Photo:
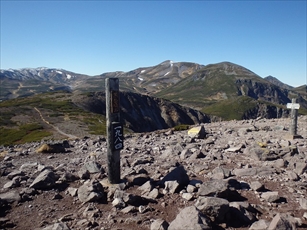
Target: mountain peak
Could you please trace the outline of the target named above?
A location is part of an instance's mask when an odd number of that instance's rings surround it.
[[[264,78],[264,79],[271,83],[280,87],[283,88],[290,90],[294,88],[293,87],[286,84],[282,82],[276,78],[270,75]]]

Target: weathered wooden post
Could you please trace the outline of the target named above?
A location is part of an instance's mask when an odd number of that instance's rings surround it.
[[[106,90],[106,103],[107,137],[107,141],[108,173],[108,179],[110,184],[116,184],[120,183],[120,151],[123,147],[123,127],[120,121],[120,105],[119,82],[119,78],[106,78],[105,82]]]
[[[290,118],[291,116],[290,133],[290,138],[292,139],[296,138],[300,138],[302,136],[298,135],[297,134],[297,122],[298,110],[300,107],[301,106],[297,103],[296,102],[296,98],[292,98],[292,103],[287,103],[287,108],[290,109],[291,109],[291,113]]]

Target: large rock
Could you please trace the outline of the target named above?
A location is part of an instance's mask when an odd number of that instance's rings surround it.
[[[234,226],[240,227],[244,226],[248,226],[252,224],[253,222],[257,220],[256,216],[257,212],[257,210],[252,207],[248,202],[230,202],[229,205],[229,214],[230,220]]]
[[[150,230],[167,230],[169,226],[169,225],[165,220],[161,219],[157,219],[153,221],[150,227]]]
[[[197,230],[206,230],[212,229],[210,220],[207,216],[202,213],[194,206],[189,206],[180,211],[180,212],[176,217],[170,224],[168,230],[190,229]]]
[[[78,192],[78,197],[81,202],[88,202],[103,201],[106,197],[104,192],[103,187],[98,181],[94,180],[95,181],[89,181],[85,182],[82,186],[79,187]]]
[[[281,214],[279,213],[275,215],[270,224],[268,228],[268,230],[292,230],[296,229],[295,222],[296,224],[296,222],[292,216],[285,214]]]
[[[37,150],[37,153],[64,153],[66,151],[63,145],[64,144],[45,144],[41,145]]]
[[[83,168],[85,170],[86,170],[90,173],[104,173],[104,170],[98,162],[94,161],[88,161],[84,163]]]
[[[10,192],[2,193],[0,195],[0,201],[1,201],[0,203],[4,201],[4,202],[11,203],[16,202],[14,201],[18,202],[22,199],[21,198],[18,192],[16,191],[8,191]]]
[[[260,220],[255,222],[250,226],[249,230],[264,230],[268,228],[269,224],[266,220],[262,219]]]
[[[41,189],[48,189],[53,187],[54,186],[57,179],[57,178],[54,172],[48,169],[47,169],[43,171],[35,178],[35,179],[30,186],[30,188]]]
[[[221,223],[225,221],[225,218],[226,214],[229,210],[229,203],[226,199],[215,197],[202,197],[200,196],[197,200],[195,204],[196,208],[206,215],[212,217],[210,218],[216,222],[217,222]]]
[[[177,181],[179,185],[178,188],[179,190],[188,185],[189,183],[189,176],[188,176],[186,171],[183,166],[178,166],[170,172],[162,179],[161,183],[165,186],[165,182],[168,181]]]
[[[205,129],[203,125],[200,126],[191,128],[192,129],[188,130],[188,135],[193,138],[202,139],[204,139],[206,137],[206,133]]]
[[[199,189],[199,195],[202,196],[208,196],[221,197],[223,198],[228,196],[229,190],[229,186],[227,181],[223,180],[209,180],[211,181],[206,181],[202,183]]]

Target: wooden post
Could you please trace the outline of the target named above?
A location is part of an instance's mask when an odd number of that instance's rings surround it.
[[[120,183],[120,151],[123,147],[123,127],[120,121],[120,105],[119,82],[118,78],[106,78],[105,84],[106,88],[106,103],[107,137],[107,146],[108,168],[108,179],[110,184],[116,184]]]
[[[290,118],[291,116],[290,133],[290,138],[292,139],[297,138],[301,138],[301,136],[299,135],[297,135],[297,124],[298,110],[300,107],[301,106],[297,103],[296,102],[296,98],[292,98],[292,103],[288,103],[287,106],[288,109],[291,109],[291,113]]]

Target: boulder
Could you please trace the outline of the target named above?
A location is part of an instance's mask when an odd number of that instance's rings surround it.
[[[83,168],[86,172],[86,169],[89,173],[93,174],[94,173],[104,173],[104,170],[98,162],[94,161],[88,161],[84,163]]]
[[[188,185],[189,183],[189,176],[188,176],[186,171],[183,166],[178,166],[166,175],[161,181],[165,188],[165,182],[168,181],[177,181],[178,185],[179,183],[178,188],[179,190]]]
[[[295,222],[296,224],[296,222],[293,217],[287,214],[283,214],[277,213],[272,220],[268,228],[266,229],[271,230],[292,230],[296,229]]]
[[[165,220],[161,219],[157,219],[153,221],[150,227],[150,230],[167,230],[169,226],[169,225]]]
[[[226,199],[215,197],[203,197],[199,196],[195,204],[195,207],[203,213],[208,216],[212,218],[210,219],[213,220],[216,222],[221,223],[225,221],[225,218],[226,214],[229,210],[229,203]]]
[[[2,202],[11,203],[16,202],[14,201],[18,202],[22,199],[21,198],[18,192],[16,191],[8,191],[10,192],[2,193],[0,195],[0,202],[1,200],[0,204]]]
[[[57,178],[54,172],[48,169],[44,170],[35,178],[35,179],[30,186],[30,188],[41,189],[49,189],[53,187],[54,186],[57,179]]]
[[[192,138],[200,139],[204,139],[206,137],[206,133],[205,129],[203,125],[195,127],[194,127],[188,130],[188,135]]]
[[[98,181],[94,180],[95,181],[89,181],[85,182],[82,186],[79,187],[78,192],[78,197],[80,201],[84,203],[87,202],[103,201],[106,198],[105,193],[103,187]]]
[[[181,210],[179,214],[176,217],[170,224],[168,228],[168,230],[191,229],[196,230],[207,230],[212,229],[211,222],[209,218],[201,212],[194,206],[190,206]]]
[[[66,151],[63,145],[64,144],[45,144],[41,145],[37,150],[37,153],[64,153]]]

